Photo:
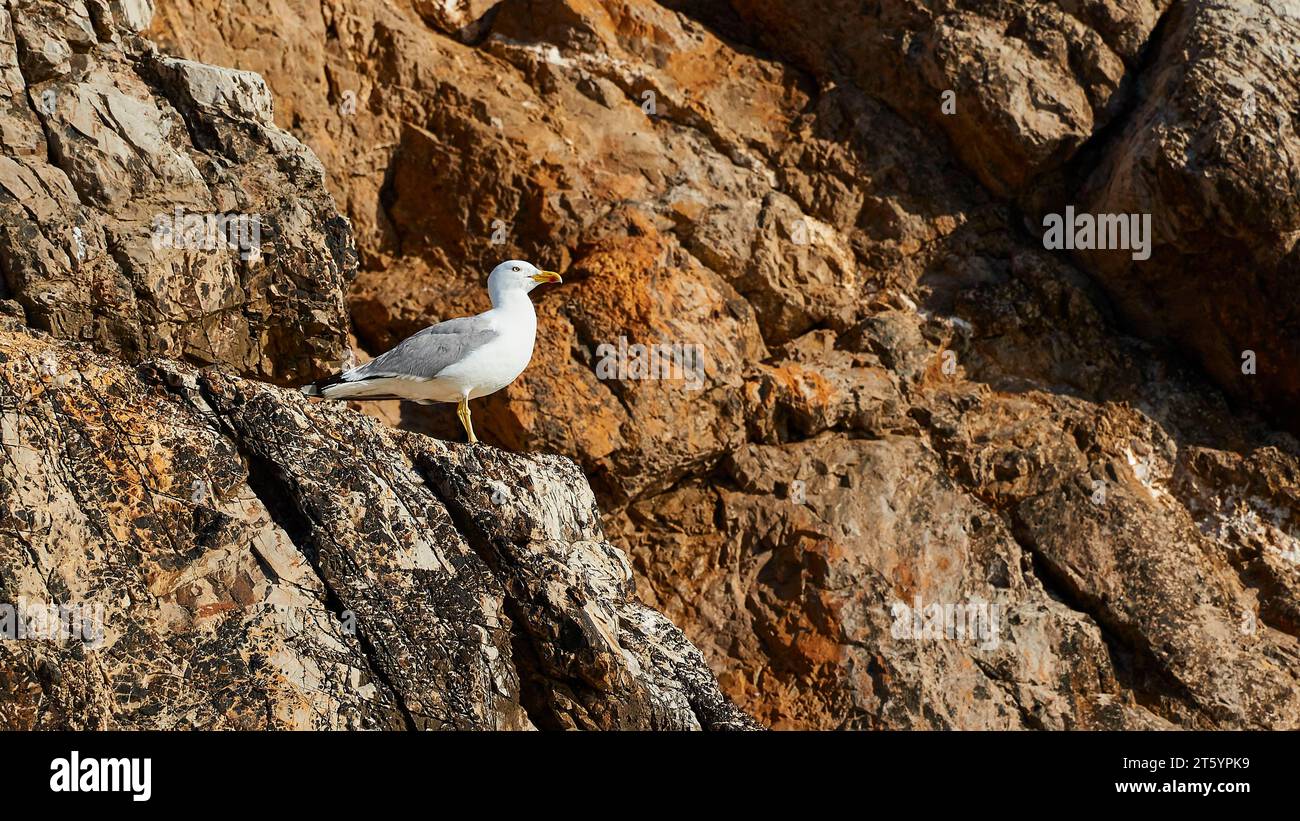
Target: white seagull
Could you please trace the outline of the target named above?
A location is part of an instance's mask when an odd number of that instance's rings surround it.
[[[331,399],[407,399],[425,404],[458,402],[458,415],[472,445],[476,442],[468,401],[493,393],[512,383],[530,362],[535,342],[537,320],[529,292],[543,282],[561,283],[558,273],[540,270],[525,261],[511,260],[494,267],[486,283],[493,308],[476,316],[451,319],[426,328],[369,362],[302,387],[303,394]]]

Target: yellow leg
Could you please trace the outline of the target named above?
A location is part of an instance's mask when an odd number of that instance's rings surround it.
[[[476,444],[478,441],[473,429],[470,411],[467,398],[462,398],[458,405],[458,409],[457,414],[462,424],[468,435],[468,440],[469,444]]]

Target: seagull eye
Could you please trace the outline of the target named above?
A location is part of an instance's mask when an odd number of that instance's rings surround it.
[[[511,271],[518,272],[520,271],[520,268],[517,266],[513,266]]]

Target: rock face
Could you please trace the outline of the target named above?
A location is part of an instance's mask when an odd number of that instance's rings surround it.
[[[815,728],[1296,728],[1300,717],[1300,448],[1294,436],[1296,178],[1294,4],[1102,0],[1069,3],[558,0],[480,4],[164,0],[147,32],[171,58],[123,35],[119,50],[172,106],[295,146],[269,124],[254,72],[275,92],[274,122],[321,157],[326,185],[353,226],[359,269],[346,300],[362,354],[376,354],[425,323],[487,307],[480,277],[499,260],[519,255],[564,273],[565,286],[538,295],[539,337],[530,370],[474,409],[484,439],[532,457],[442,444],[458,426],[441,408],[366,406],[398,432],[345,410],[313,405],[245,377],[281,378],[224,348],[211,358],[161,343],[167,326],[126,322],[152,341],[137,348],[222,366],[202,373],[88,336],[99,352],[14,328],[4,365],[17,408],[4,437],[20,522],[0,528],[15,592],[66,602],[103,589],[132,638],[81,658],[24,646],[9,664],[10,723],[63,725],[42,694],[102,705],[98,714],[136,725],[265,726],[748,727],[731,702],[769,726]],[[1080,211],[1152,214],[1152,253],[1045,250],[1041,218],[1071,205]],[[242,186],[267,195],[303,184],[312,203],[330,200],[269,149],[238,143]],[[288,309],[273,316],[308,335],[283,356],[325,371],[346,329],[335,313],[301,326]],[[217,152],[219,127],[184,114],[193,152]],[[349,276],[345,253],[293,269],[298,277]],[[203,515],[182,509],[196,479],[222,489]],[[47,496],[94,513],[39,521]],[[289,627],[275,603],[314,611],[310,628]],[[154,691],[132,684],[141,657],[159,665]],[[215,681],[231,681],[229,707],[212,708]],[[62,334],[21,302],[27,325]],[[279,299],[290,292],[258,285],[248,299]]]
[[[297,380],[342,360],[346,314],[340,293],[356,270],[351,231],[322,186],[324,171],[312,152],[273,124],[270,91],[260,76],[161,56],[132,30],[148,22],[148,2],[14,0],[0,10],[0,202],[0,299],[12,300],[29,325],[63,338],[93,341],[98,348],[132,358],[164,353],[206,363],[225,362],[248,374],[279,381]],[[213,253],[232,241],[239,253]]]
[[[1281,425],[1300,431],[1293,409],[1300,403],[1300,197],[1300,131],[1293,116],[1300,93],[1300,6],[1292,0],[1240,2],[1141,0],[1030,3],[981,0],[892,0],[866,5],[838,0],[737,0],[732,4],[764,44],[827,82],[849,82],[917,121],[943,131],[949,149],[991,193],[1014,200],[1031,216],[1037,234],[1045,213],[1061,213],[1068,204],[1093,214],[1150,214],[1154,225],[1149,259],[1135,260],[1127,250],[1076,250],[1074,260],[1103,284],[1136,335],[1173,342],[1228,393],[1268,409]],[[1242,374],[1244,351],[1255,352],[1256,372]],[[945,113],[944,94],[950,94],[951,113]],[[798,39],[778,34],[799,29]]]
[[[0,486],[7,504],[0,525],[0,592],[6,602],[75,604],[96,616],[80,642],[6,641],[0,644],[0,724],[8,729],[73,728],[741,729],[756,726],[723,697],[702,656],[667,619],[634,599],[631,566],[622,551],[605,541],[594,499],[574,464],[560,457],[525,457],[389,431],[373,419],[255,382],[159,360],[134,368],[79,347],[9,330],[0,333],[0,424],[7,450]]]
[[[4,729],[552,729],[753,729],[759,726],[725,697],[702,655],[670,621],[638,600],[627,554],[606,540],[593,494],[573,462],[557,456],[522,456],[392,431],[374,419],[239,375],[284,380],[339,360],[345,335],[344,286],[354,264],[350,226],[336,210],[312,151],[273,125],[267,85],[257,75],[161,56],[126,30],[148,16],[149,4],[11,3],[5,10],[10,47],[11,118],[5,121],[3,263],[11,309],[0,322],[0,722]],[[244,259],[241,246],[155,248],[146,214],[223,212],[231,206],[258,210],[270,238]],[[37,122],[21,95],[40,108],[44,88],[55,88],[57,103]],[[78,224],[84,257],[52,243]],[[223,365],[202,372],[157,352]]]
[[[1100,163],[1080,175],[1079,200],[1094,212],[1154,214],[1156,227],[1152,259],[1140,263],[1120,253],[1084,253],[1082,259],[1146,334],[1170,337],[1185,347],[1212,379],[1234,394],[1270,409],[1282,424],[1300,430],[1295,409],[1300,405],[1300,200],[1300,125],[1294,117],[1300,93],[1300,5],[1291,2],[1181,4],[1169,14],[1166,30],[1122,131],[1103,146]],[[1244,350],[1257,356],[1257,374],[1242,373]]]

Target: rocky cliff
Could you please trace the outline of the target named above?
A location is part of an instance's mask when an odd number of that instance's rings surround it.
[[[134,368],[78,347],[9,329],[0,332],[0,375],[6,459],[0,482],[6,501],[2,582],[6,601],[96,603],[103,633],[79,642],[18,641],[0,644],[0,720],[8,728],[475,729],[571,728],[716,729],[754,726],[720,694],[700,654],[664,616],[634,599],[631,567],[622,551],[605,540],[592,494],[573,463],[559,457],[525,457],[389,431],[373,419],[247,380],[158,360]]]
[[[113,644],[81,651],[0,644],[6,724],[63,726],[84,715],[131,726],[747,726],[731,700],[768,726],[822,728],[1295,727],[1300,720],[1300,446],[1294,438],[1300,283],[1300,10],[1294,2],[784,0],[506,0],[502,2],[139,0],[46,3],[9,1],[2,266],[10,324],[3,339],[4,497],[2,593],[65,602],[104,593]],[[272,388],[335,367],[355,346],[373,355],[427,322],[485,308],[482,272],[515,255],[563,272],[567,284],[539,298],[539,342],[529,371],[474,410],[481,436],[519,455],[457,446],[455,417],[441,409],[367,404],[374,421]],[[260,259],[150,244],[148,220],[182,210],[259,213],[268,227]],[[1048,248],[1044,217],[1066,211],[1147,216],[1146,248]],[[663,345],[691,367],[662,379],[606,367],[632,345]]]
[[[141,24],[141,5],[13,3],[5,8],[9,102],[3,172],[5,317],[0,319],[0,499],[0,627],[0,726],[7,728],[747,729],[758,726],[722,695],[700,652],[663,615],[637,600],[627,554],[606,540],[592,492],[574,462],[555,456],[522,456],[392,431],[373,419],[244,377],[291,378],[341,358],[345,282],[355,271],[351,232],[323,186],[323,171],[310,150],[273,125],[267,86],[255,75],[160,56],[131,30]],[[251,256],[199,242],[160,242],[152,219],[175,212],[255,210],[267,235]],[[222,366],[203,371],[154,353]]]

